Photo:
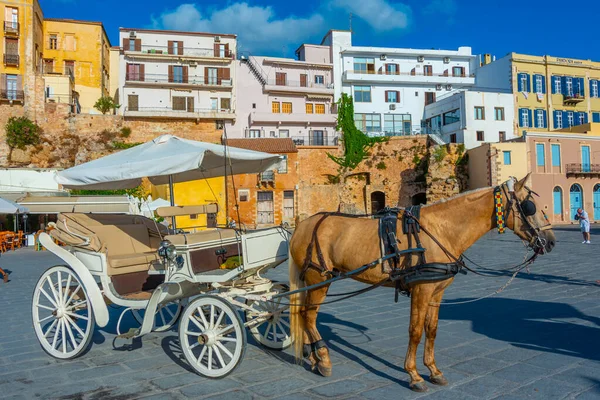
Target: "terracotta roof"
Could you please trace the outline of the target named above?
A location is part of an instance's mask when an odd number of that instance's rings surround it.
[[[251,138],[247,139],[228,139],[227,143],[229,147],[234,147],[270,153],[294,153],[298,151],[292,139],[290,138]]]

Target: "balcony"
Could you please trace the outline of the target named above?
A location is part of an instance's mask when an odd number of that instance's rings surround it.
[[[235,112],[230,109],[215,109],[199,108],[179,110],[167,107],[125,107],[124,112],[124,117],[156,118],[196,119],[226,119],[230,120],[235,119]]]
[[[200,76],[178,76],[170,76],[167,74],[150,74],[128,73],[126,75],[126,81],[129,86],[143,86],[148,85],[157,86],[171,85],[182,86],[197,86],[223,88],[232,88],[232,80],[214,77]]]
[[[600,177],[600,164],[566,164],[566,173],[567,177]]]
[[[22,90],[11,90],[4,89],[0,90],[0,100],[4,101],[17,102],[23,103],[24,101],[24,91]]]
[[[567,94],[563,95],[563,104],[566,105],[576,105],[584,101],[585,101],[585,97],[583,94],[575,93],[570,93],[572,94]]]
[[[270,79],[265,83],[264,90],[266,92],[283,92],[294,93],[315,94],[319,94],[333,96],[334,93],[333,84],[322,84],[305,81],[291,81],[286,79],[284,80]]]
[[[75,79],[74,76],[74,67],[57,68],[52,64],[44,64],[42,67],[42,73],[44,76],[61,77],[68,77],[72,83]]]
[[[4,54],[4,64],[8,66],[16,66],[18,67],[20,63],[20,56],[17,54]]]
[[[10,21],[4,21],[4,30],[5,36],[19,36],[19,30],[20,26],[18,22]]]
[[[191,58],[216,59],[234,60],[235,58],[234,53],[230,50],[222,50],[217,52],[214,48],[203,48],[158,46],[156,45],[142,45],[137,48],[140,50],[131,49],[125,51],[126,55],[130,53],[137,56],[143,55],[144,57],[159,58],[176,58],[187,57]]]
[[[418,72],[414,71],[408,72],[372,71],[356,70],[348,70],[344,72],[343,77],[345,81],[361,83],[361,82],[376,83],[419,83],[446,84],[450,83],[464,85],[475,85],[475,74],[470,75],[464,74],[438,73]]]
[[[310,136],[293,136],[292,139],[296,146],[338,146],[340,141],[338,136],[333,137],[316,135]]]
[[[258,183],[264,185],[268,185],[270,184],[274,186],[275,180],[275,175],[274,171],[267,171],[260,173],[258,176]]]
[[[291,124],[293,123],[305,125],[309,125],[313,124],[318,125],[336,125],[337,114],[318,114],[296,113],[266,113],[254,112],[250,114],[250,124],[259,123],[272,123]]]

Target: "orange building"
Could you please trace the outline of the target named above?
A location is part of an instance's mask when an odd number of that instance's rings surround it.
[[[227,181],[227,189],[229,218],[247,228],[259,228],[287,223],[293,226],[297,208],[296,205],[298,176],[297,167],[297,155],[298,151],[291,138],[254,138],[250,139],[228,139],[228,146],[275,154],[279,154],[284,157],[276,169],[258,174],[237,175]]]

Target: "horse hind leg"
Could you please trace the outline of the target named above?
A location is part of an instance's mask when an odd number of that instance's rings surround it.
[[[319,304],[325,300],[329,286],[324,287],[309,291],[306,297],[306,305],[303,311],[303,315],[305,323],[305,339],[310,343],[311,349],[308,359],[311,363],[311,370],[316,370],[322,375],[326,377],[331,376],[332,372],[332,366],[328,350],[316,326],[318,311],[320,307]],[[307,285],[315,284],[307,279]]]
[[[431,300],[425,319],[425,343],[423,360],[424,364],[430,371],[430,382],[434,384],[444,386],[448,384],[448,382],[441,371],[437,368],[434,353],[434,344],[438,327],[439,305],[443,296],[443,289],[441,292],[434,295]]]
[[[428,390],[424,380],[418,373],[416,365],[416,357],[417,349],[421,339],[423,331],[429,303],[432,297],[432,289],[425,284],[418,284],[413,287],[411,295],[411,312],[409,330],[409,344],[407,350],[404,367],[410,378],[410,387],[413,391],[420,392],[424,392]]]

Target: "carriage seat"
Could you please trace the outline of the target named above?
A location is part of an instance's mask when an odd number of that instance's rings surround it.
[[[157,251],[159,243],[158,238],[150,237],[147,226],[143,224],[124,224],[120,225],[106,225],[96,226],[93,228],[96,234],[102,243],[106,253],[108,264],[108,276],[126,274],[134,272],[147,271],[153,263],[159,262]]]
[[[176,246],[183,246],[190,245],[213,242],[219,242],[225,240],[231,241],[230,240],[237,237],[236,231],[232,229],[219,229],[215,230],[209,230],[192,233],[187,233],[165,236],[165,239],[169,241]]]

